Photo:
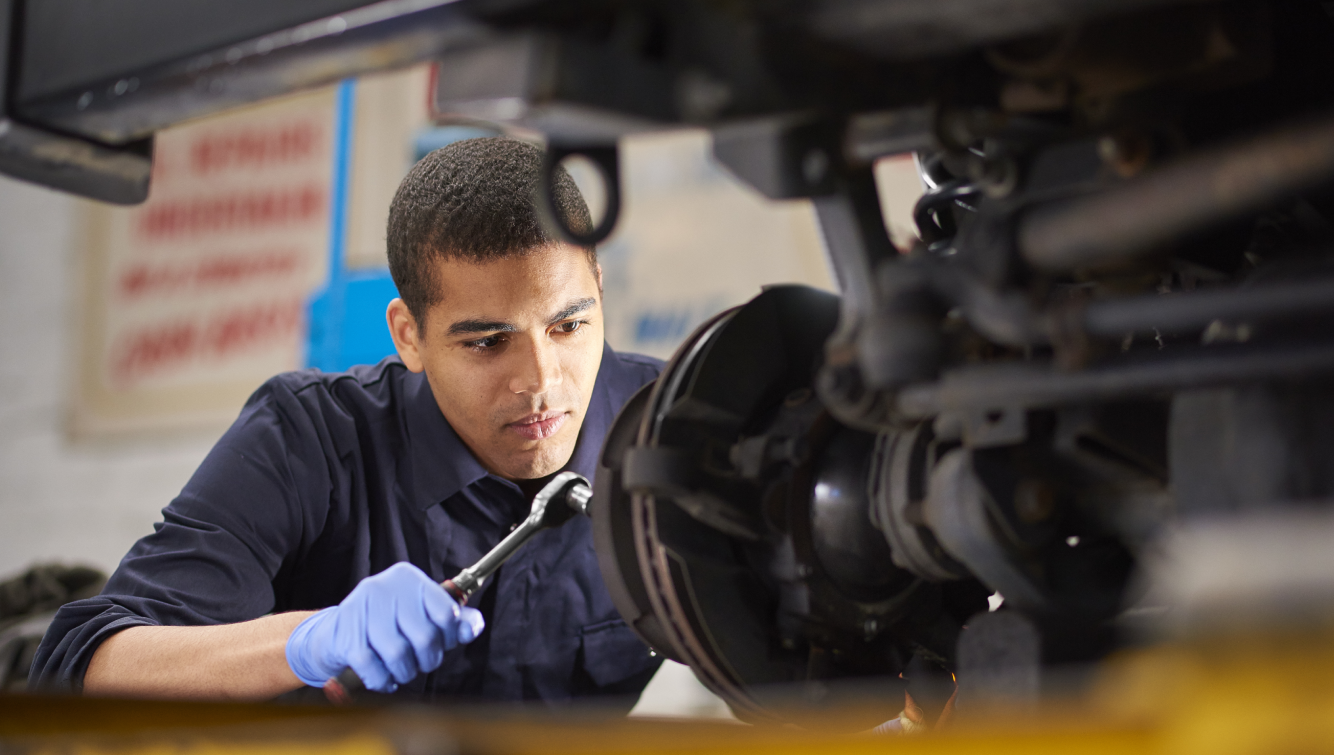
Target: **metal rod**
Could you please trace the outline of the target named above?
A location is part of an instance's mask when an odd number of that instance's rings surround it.
[[[540,515],[535,519],[531,514],[521,524],[473,565],[460,571],[458,575],[451,580],[466,599],[478,588],[486,577],[493,573],[535,534],[543,528]]]
[[[1274,132],[1249,141],[1187,157],[1134,180],[1093,195],[1037,208],[1022,223],[1017,237],[1024,259],[1039,269],[1061,271],[1118,262],[1152,250],[1172,240],[1228,218],[1258,210],[1277,199],[1316,185],[1334,175],[1334,118],[1328,118]]]
[[[1063,372],[1046,363],[1005,363],[962,368],[948,373],[938,383],[910,386],[902,390],[898,398],[898,411],[909,418],[927,418],[949,410],[986,410],[1002,408],[1041,408],[1095,401],[1104,401],[1182,389],[1279,379],[1289,380],[1334,372],[1334,344],[1245,346],[1223,344],[1182,350],[1133,360],[1128,359],[1078,372]]]
[[[1084,313],[1084,327],[1089,334],[1100,336],[1120,336],[1130,333],[1157,330],[1165,334],[1175,334],[1201,330],[1216,320],[1239,322],[1308,316],[1318,313],[1334,312],[1334,278],[1319,279],[1251,288],[1223,289],[1189,293],[1178,293],[1090,303]]]

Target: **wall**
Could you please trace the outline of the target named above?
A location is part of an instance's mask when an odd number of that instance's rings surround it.
[[[800,283],[832,290],[832,275],[826,263],[813,210],[807,201],[772,202],[739,181],[712,158],[709,134],[697,129],[627,137],[621,141],[624,208],[615,233],[598,249],[604,273],[604,305],[607,339],[613,348],[666,358],[702,322],[723,309],[749,301],[767,284]]]
[[[78,200],[0,176],[0,576],[7,575],[35,561],[53,559],[82,562],[110,570],[133,541],[149,531],[161,508],[173,498],[213,443],[215,434],[174,435],[89,444],[72,444],[66,434],[68,389],[74,373],[75,352],[70,338],[77,313],[77,267],[72,240],[79,221]]]

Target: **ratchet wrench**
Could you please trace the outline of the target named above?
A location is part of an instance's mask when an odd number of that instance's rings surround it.
[[[475,563],[440,584],[460,605],[464,605],[491,575],[521,547],[540,531],[561,525],[577,514],[588,515],[587,507],[593,493],[588,480],[577,473],[566,471],[558,474],[535,495],[529,514],[515,529]],[[337,677],[329,679],[323,687],[326,698],[337,704],[349,703],[352,693],[366,689],[361,680],[351,668],[345,668]]]

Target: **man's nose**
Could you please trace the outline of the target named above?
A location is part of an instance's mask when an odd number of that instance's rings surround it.
[[[515,393],[528,393],[539,395],[546,393],[561,383],[562,373],[554,346],[543,339],[534,339],[519,357],[520,362],[511,380],[511,390]]]

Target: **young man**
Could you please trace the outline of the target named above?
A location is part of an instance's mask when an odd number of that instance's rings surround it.
[[[619,618],[601,580],[586,518],[536,535],[462,608],[437,584],[477,560],[526,516],[532,497],[545,479],[566,468],[592,478],[600,445],[617,411],[662,365],[654,359],[614,353],[603,342],[600,269],[593,250],[559,243],[544,231],[531,204],[542,155],[536,147],[504,138],[458,142],[426,157],[406,176],[392,203],[388,233],[389,266],[400,293],[386,315],[399,358],[337,374],[304,371],[279,375],[257,391],[155,528],[132,548],[99,597],[68,604],[59,611],[35,658],[33,686],[101,694],[264,699],[322,682],[351,666],[371,689],[433,699],[543,699],[638,693],[660,663]],[[589,213],[573,182],[562,172],[555,185],[556,206],[573,228],[590,226]]]

